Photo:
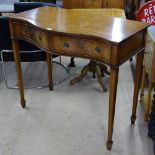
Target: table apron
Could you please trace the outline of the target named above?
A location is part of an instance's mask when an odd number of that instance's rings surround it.
[[[101,39],[102,40],[97,40],[90,38],[85,38],[77,36],[71,36],[63,34],[59,34],[43,30],[30,24],[19,22],[11,22],[12,33],[11,34],[11,38],[22,40],[25,40],[29,42],[46,51],[61,55],[76,57],[89,59],[97,61],[99,61],[113,67],[113,68],[117,68],[124,62],[135,54],[141,51],[144,47],[143,38],[144,32],[142,31],[127,39],[118,45]]]

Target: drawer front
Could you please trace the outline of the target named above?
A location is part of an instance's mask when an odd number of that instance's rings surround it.
[[[75,51],[79,52],[80,55],[80,46],[78,46],[78,40],[63,36],[57,35],[53,37],[53,42],[54,50],[62,52],[62,51],[71,53],[75,53],[73,52]]]
[[[43,48],[48,49],[49,41],[48,33],[44,33],[46,32],[40,30],[36,28],[31,28],[33,27],[25,24],[18,24],[14,23],[14,32],[16,35],[16,37],[18,37],[28,40],[30,42],[31,42],[36,45]]]
[[[84,3],[84,7],[89,8],[102,8],[102,0],[86,0]]]
[[[88,52],[86,53],[90,56],[93,56],[93,58],[97,59],[102,61],[103,60],[108,63],[110,62],[110,58],[111,46],[110,44],[96,41],[92,40],[87,40],[83,43],[84,45],[83,50],[86,51]]]
[[[110,57],[111,45],[107,43],[84,39],[69,37],[58,35],[57,35],[53,37],[53,47],[57,52],[58,53],[66,55],[71,55],[76,56],[84,58],[95,59],[101,61],[103,61],[109,63],[110,59]]]

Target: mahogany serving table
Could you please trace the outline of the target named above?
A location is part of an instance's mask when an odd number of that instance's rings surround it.
[[[17,71],[18,81],[21,100],[21,106],[24,108],[26,105],[24,94],[24,90],[21,66],[20,61],[19,40],[25,40],[30,42],[34,44],[47,52],[48,75],[49,81],[49,87],[51,91],[53,89],[52,78],[52,74],[51,53],[62,55],[84,58],[102,62],[110,66],[110,77],[109,110],[108,133],[107,149],[111,150],[112,146],[112,139],[115,109],[117,86],[118,80],[119,66],[129,59],[134,55],[137,54],[136,74],[135,81],[133,101],[133,106],[131,119],[131,123],[134,124],[136,117],[136,112],[139,89],[141,81],[142,70],[145,42],[146,30],[149,25],[144,23],[111,17],[106,17],[101,9],[92,10],[94,9],[67,9],[48,7],[42,7],[28,11],[10,16],[9,22],[10,26],[12,42]]]

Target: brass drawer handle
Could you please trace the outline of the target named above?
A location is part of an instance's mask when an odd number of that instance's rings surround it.
[[[100,53],[101,49],[98,47],[96,47],[95,50],[97,53]]]
[[[69,48],[69,44],[68,43],[64,43],[64,48]]]

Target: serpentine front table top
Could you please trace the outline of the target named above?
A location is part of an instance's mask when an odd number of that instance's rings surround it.
[[[117,44],[121,43],[121,42],[130,37],[134,34],[142,30],[148,26],[147,24],[143,24],[139,22],[135,21],[127,20],[119,18],[106,16],[104,10],[105,9],[67,9],[48,7],[40,7],[42,8],[35,9],[21,13],[17,15],[13,15],[9,18],[14,18],[26,21],[44,30],[51,31],[58,33],[66,33],[69,35],[77,35],[75,36],[84,35],[85,37],[98,38],[103,39],[109,42],[111,42]]]

